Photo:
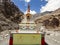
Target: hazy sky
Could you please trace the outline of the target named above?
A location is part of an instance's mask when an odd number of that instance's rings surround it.
[[[60,0],[12,0],[15,4],[16,5],[17,5],[20,10],[25,13],[26,13],[28,3],[30,3],[31,8],[30,6],[31,9],[31,12],[32,14],[45,12],[46,11],[53,11],[59,8],[60,8]]]

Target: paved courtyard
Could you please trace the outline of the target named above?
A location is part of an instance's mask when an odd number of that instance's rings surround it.
[[[50,35],[45,35],[45,41],[50,45],[60,45],[60,32],[51,32]]]

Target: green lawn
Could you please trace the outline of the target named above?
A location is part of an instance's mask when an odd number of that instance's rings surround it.
[[[41,44],[41,34],[33,34],[35,33],[31,34],[32,33],[28,34],[13,34],[13,45],[37,45]]]

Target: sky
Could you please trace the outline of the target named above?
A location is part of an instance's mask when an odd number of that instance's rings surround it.
[[[46,11],[53,11],[59,8],[60,8],[60,0],[12,0],[19,9],[26,14],[27,12],[27,7],[29,2],[30,6],[30,12],[31,14],[42,13]]]

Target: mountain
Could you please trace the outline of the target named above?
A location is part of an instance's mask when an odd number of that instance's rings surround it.
[[[44,25],[46,28],[46,29],[50,30],[48,29],[53,30],[51,29],[56,30],[54,29],[59,30],[60,30],[60,8],[54,11],[48,12],[48,11],[41,14],[39,14],[33,15],[36,17],[34,19],[36,23],[37,21],[37,24],[42,24],[40,26]]]
[[[50,14],[53,12],[51,11],[46,11],[46,12],[34,14],[33,16],[33,20],[37,18],[41,18],[40,17],[45,15]]]
[[[21,17],[23,14],[24,13],[20,10],[19,9],[13,2],[8,3],[10,2],[5,2],[7,3],[3,3],[5,4],[3,5],[1,10],[5,17],[10,20],[14,22],[19,23],[21,22]]]
[[[21,21],[23,19],[23,15],[24,15],[22,11],[20,10],[19,9],[13,2],[4,2],[3,5],[0,5],[0,32],[6,30],[14,30],[19,29],[19,25],[18,25]]]
[[[19,27],[17,23],[15,23],[12,21],[11,21],[4,16],[3,13],[0,13],[0,31],[9,30],[19,29],[17,28]]]

